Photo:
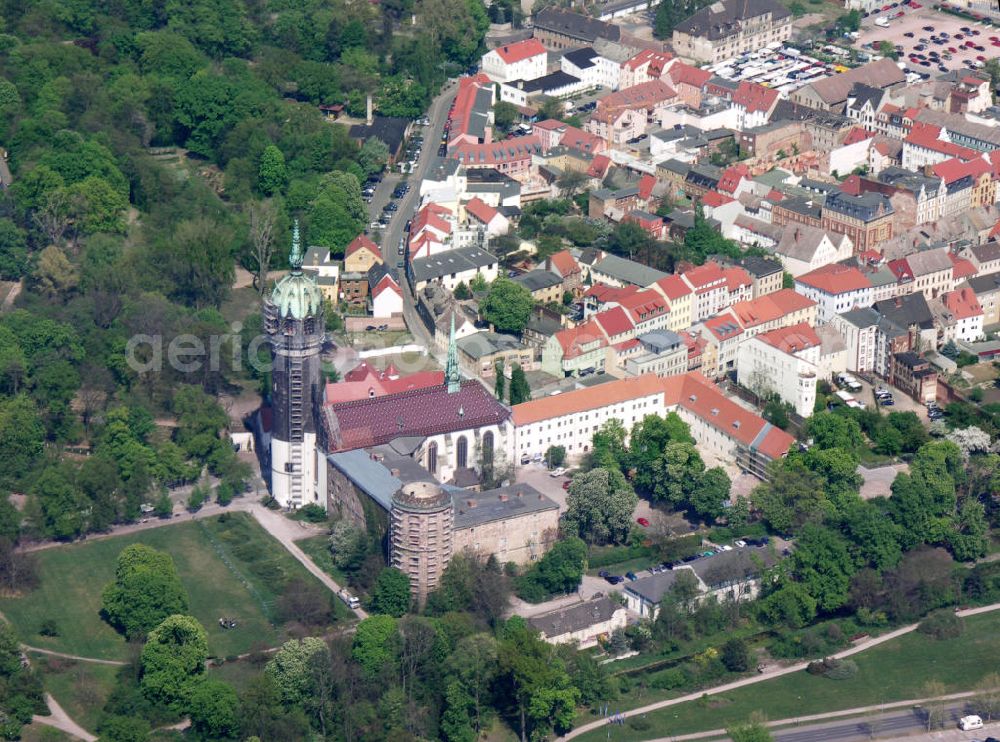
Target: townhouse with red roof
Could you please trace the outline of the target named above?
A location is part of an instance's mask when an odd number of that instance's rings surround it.
[[[493,82],[502,83],[518,80],[533,80],[544,76],[547,71],[547,53],[541,42],[533,37],[523,41],[497,47],[483,56],[481,62],[481,69]]]
[[[658,121],[668,106],[676,100],[677,95],[673,88],[660,80],[653,80],[641,84],[621,89],[601,99],[593,116],[584,126],[585,130],[607,141],[613,145],[619,145],[646,132],[651,122]]]
[[[450,128],[447,133],[449,150],[460,144],[474,144],[492,141],[492,110],[494,99],[494,84],[485,74],[479,73],[474,76],[460,78],[458,91],[449,114]]]
[[[643,49],[626,61],[621,63],[620,76],[620,88],[627,88],[655,80],[662,80],[666,77],[670,67],[679,61],[668,52],[655,51],[651,49]]]
[[[622,218],[622,222],[638,224],[652,239],[659,241],[663,239],[665,234],[666,228],[663,218],[643,210],[636,210],[628,211]]]
[[[710,70],[699,68],[676,59],[668,68],[666,81],[670,83],[677,93],[679,100],[695,110],[701,107],[703,92],[712,75]]]
[[[971,261],[954,253],[949,251],[948,256],[953,268],[952,273],[953,284],[952,288],[954,289],[967,280],[978,275],[978,271]]]
[[[742,131],[764,125],[769,121],[771,115],[778,103],[780,95],[778,90],[747,81],[741,81],[737,89],[732,95],[732,106],[736,109],[737,119],[737,129]]]
[[[493,237],[506,234],[510,226],[509,220],[495,208],[485,203],[482,199],[476,197],[464,204],[464,209],[469,225],[480,230],[488,237]]]
[[[633,339],[636,334],[636,328],[626,310],[620,306],[616,306],[595,314],[592,319],[604,334],[609,345],[615,345]]]
[[[740,345],[737,355],[737,382],[764,398],[774,393],[783,401],[791,405],[799,416],[806,418],[813,414],[815,404],[822,343],[814,328],[805,322],[770,331],[748,339]]]
[[[596,155],[606,150],[606,146],[604,140],[586,131],[554,119],[550,119],[532,124],[532,134],[539,138],[543,154],[557,146],[561,146],[577,150],[583,153]]]
[[[672,274],[656,281],[650,288],[660,293],[667,302],[670,309],[668,317],[667,329],[677,332],[685,330],[693,324],[694,289],[679,275]]]
[[[372,314],[373,318],[389,318],[403,314],[403,296],[400,286],[392,276],[386,271],[375,283],[370,290]]]
[[[746,301],[735,303],[725,311],[736,318],[744,329],[746,337],[752,337],[759,334],[803,323],[814,325],[817,317],[817,303],[808,297],[791,289],[779,289],[781,290]]]
[[[920,171],[926,166],[936,164],[952,158],[959,158],[963,160],[970,160],[978,156],[977,152],[966,147],[953,143],[950,136],[945,128],[918,121],[914,121],[908,133],[903,140],[902,168],[912,171]]]
[[[361,234],[349,243],[345,249],[344,268],[344,273],[366,273],[373,264],[382,261],[381,252],[379,248],[367,235]]]
[[[583,284],[581,267],[578,262],[568,250],[563,250],[553,254],[546,259],[545,268],[560,277],[563,282],[563,290],[578,293]]]
[[[944,340],[952,339],[967,342],[976,342],[982,340],[984,335],[984,311],[974,291],[967,286],[962,288],[942,294],[939,300],[940,308],[936,313],[939,320],[945,331]],[[935,309],[934,303],[931,310]]]
[[[970,160],[964,161],[958,158],[952,158],[931,166],[933,173],[942,179],[946,186],[945,215],[961,213],[970,208],[992,205],[996,200],[996,182],[994,178],[993,167],[986,156],[978,156]]]
[[[589,373],[604,370],[606,365],[608,341],[604,331],[593,318],[572,328],[560,330],[548,339],[542,349],[541,370],[559,378],[567,376],[579,376],[582,372]]]
[[[542,153],[541,143],[537,135],[528,135],[494,142],[479,144],[458,143],[449,153],[449,157],[456,159],[468,170],[475,169],[494,169],[516,180],[523,181],[528,177],[533,156]]]
[[[953,263],[946,248],[941,248],[922,250],[911,254],[904,258],[888,261],[887,266],[896,278],[898,288],[897,295],[905,293],[922,293],[929,300],[938,296],[951,289],[954,284],[953,277]]]
[[[664,298],[661,293],[652,288],[635,291],[628,296],[622,297],[619,301],[619,307],[626,311],[630,320],[634,326],[636,335],[669,327],[670,313],[670,306]]]
[[[707,341],[708,346],[714,350],[705,357],[715,360],[714,366],[707,363],[702,368],[703,373],[710,378],[719,378],[734,369],[739,346],[744,341],[744,329],[736,318],[727,312],[709,318],[694,327]]]
[[[730,198],[737,199],[741,195],[752,190],[754,185],[750,175],[750,170],[744,163],[739,163],[728,167],[721,173],[717,187],[718,194],[724,195]]]
[[[873,288],[870,279],[856,267],[839,264],[831,264],[801,275],[795,278],[795,290],[817,303],[817,312],[816,323],[821,324],[830,322],[833,317],[856,307],[866,307],[872,304]]]
[[[344,374],[339,382],[325,384],[323,404],[330,404],[377,397],[411,390],[443,385],[444,381],[444,372],[439,370],[419,372],[403,376],[391,362],[384,370],[379,370],[364,359],[358,366]]]
[[[412,220],[409,236],[409,256],[411,260],[423,257],[428,257],[451,248],[454,229],[454,217],[449,210],[435,203],[429,203],[416,212]]]

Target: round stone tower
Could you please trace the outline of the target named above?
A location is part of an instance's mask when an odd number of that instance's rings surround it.
[[[409,575],[412,594],[419,606],[423,607],[429,594],[438,588],[441,577],[452,555],[453,513],[453,504],[451,495],[434,482],[414,482],[403,486],[393,497],[390,514],[390,565]]]
[[[317,468],[316,431],[317,415],[322,399],[322,376],[320,366],[320,353],[324,336],[323,297],[313,277],[302,272],[303,257],[300,245],[298,224],[296,221],[289,259],[291,270],[276,286],[264,305],[264,329],[269,341],[272,362],[271,401],[273,416],[270,451],[272,496],[284,507],[294,509],[307,503],[316,503],[325,507],[325,495],[316,490]]]

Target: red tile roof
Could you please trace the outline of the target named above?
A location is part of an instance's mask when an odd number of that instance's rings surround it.
[[[689,285],[693,287],[695,291],[700,293],[715,287],[718,284],[724,284],[726,281],[726,277],[720,265],[713,261],[708,261],[702,265],[694,267],[684,272],[682,276]]]
[[[731,203],[735,200],[730,196],[713,191],[707,191],[702,197],[702,204],[712,208],[721,206],[727,203]]]
[[[631,58],[622,63],[622,68],[627,68],[634,71],[646,65],[658,71],[651,76],[659,76],[660,72],[666,67],[673,58],[673,55],[667,52],[659,52],[649,49],[643,49]]]
[[[370,398],[374,396],[380,396],[436,386],[444,385],[444,371],[423,371],[401,377],[390,373],[391,366],[382,372],[372,368],[369,373],[358,373],[362,367],[360,366],[347,373],[342,381],[325,385],[325,403],[330,404]]]
[[[816,305],[816,302],[792,289],[782,289],[780,290],[751,300],[734,303],[729,309],[740,321],[747,328],[770,322]]]
[[[532,154],[541,154],[541,143],[539,138],[536,134],[480,144],[461,143],[454,147],[450,156],[456,158],[466,166],[498,164],[508,162],[523,160],[530,160]]]
[[[991,166],[981,156],[965,162],[955,157],[932,166],[934,174],[944,179],[945,183],[949,184],[967,176],[976,179],[980,176],[991,171]]]
[[[785,455],[794,441],[793,437],[727,398],[720,390],[700,373],[690,372],[686,374],[663,379],[665,390],[665,401],[668,406],[679,406],[698,419],[749,448],[755,449],[768,458],[776,459]]]
[[[605,347],[607,343],[605,336],[599,325],[592,319],[575,327],[561,330],[554,335],[562,347],[564,359],[572,359],[592,349],[587,347],[596,344],[596,347]]]
[[[639,197],[644,200],[648,200],[652,194],[654,188],[657,182],[655,177],[650,174],[644,174],[640,179],[638,185],[639,193]]]
[[[609,340],[621,335],[634,331],[634,323],[630,320],[628,312],[620,306],[617,306],[594,315],[593,319],[604,332]]]
[[[427,387],[373,398],[337,403],[326,407],[335,418],[329,430],[331,452],[349,450],[384,444],[403,436],[427,436],[499,424],[509,418],[510,412],[477,380],[463,381],[459,391],[450,394],[446,386]]]
[[[512,408],[514,425],[519,426],[619,404],[631,400],[663,393],[663,380],[653,374],[646,374],[641,376],[610,381],[596,386],[544,397],[519,404]]]
[[[660,80],[654,80],[619,90],[604,97],[598,103],[598,114],[602,116],[607,113],[615,115],[626,109],[648,108],[676,97],[676,92],[668,85]]]
[[[587,173],[588,176],[594,178],[603,179],[607,172],[611,164],[611,160],[608,156],[601,154],[597,154],[593,159]]]
[[[843,144],[846,146],[858,143],[873,138],[875,134],[861,127],[853,127],[845,139]]]
[[[743,287],[748,287],[752,285],[752,280],[748,272],[744,269],[740,267],[733,267],[722,270],[726,281],[727,287],[730,293],[734,293]]]
[[[622,299],[638,291],[638,287],[631,285],[623,287],[615,287],[600,283],[592,285],[585,293],[584,296],[594,298],[600,304],[618,302]]]
[[[888,261],[887,266],[897,279],[897,281],[912,281],[914,277],[912,270],[908,262],[905,258]]]
[[[402,297],[402,293],[398,284],[392,277],[390,274],[385,274],[376,285],[372,291],[372,296],[375,297],[380,295],[387,290],[392,291]]]
[[[872,285],[868,278],[856,267],[837,264],[831,264],[816,269],[810,272],[797,277],[796,281],[833,295],[870,288]]]
[[[948,255],[953,265],[953,279],[957,281],[977,275],[978,272],[975,266],[968,260],[949,252]]]
[[[498,47],[494,50],[506,64],[513,64],[539,55],[543,55],[547,54],[546,49],[538,39],[534,38],[530,38],[513,44]]]
[[[376,244],[364,234],[360,234],[355,239],[351,241],[345,249],[345,257],[349,257],[361,250],[366,250],[377,257],[381,258],[380,250]]]
[[[750,176],[749,168],[743,164],[737,164],[725,169],[721,175],[717,187],[718,191],[731,196],[736,190],[743,179],[748,179]]]
[[[473,197],[465,206],[466,212],[477,220],[485,224],[489,224],[499,213],[496,209],[488,205],[478,197]]]
[[[944,305],[954,316],[956,320],[959,320],[983,315],[983,310],[974,292],[969,288],[963,288],[943,294],[941,298]]]
[[[764,332],[757,336],[762,341],[786,353],[793,354],[803,350],[821,346],[821,341],[813,328],[806,321],[795,325]]]
[[[723,341],[729,340],[743,334],[744,329],[738,320],[730,314],[722,314],[710,318],[704,321],[704,327],[712,333],[718,340]]]
[[[748,112],[770,111],[779,99],[779,90],[765,87],[759,84],[742,80],[732,98],[733,103],[743,106]]]
[[[562,277],[565,278],[581,271],[579,264],[573,256],[568,250],[562,250],[549,256],[549,269],[552,270]]]
[[[622,299],[619,304],[628,312],[632,322],[639,323],[669,313],[669,306],[663,297],[653,289],[644,289]]]
[[[604,139],[573,126],[566,125],[565,130],[559,141],[560,145],[584,152],[591,153],[597,152],[604,149],[605,144]]]
[[[977,156],[976,152],[968,148],[940,139],[941,127],[915,121],[904,141],[909,144],[956,157],[960,157],[967,160]]]
[[[676,301],[681,298],[691,294],[692,290],[679,275],[669,275],[652,284],[670,301]]]
[[[860,176],[856,174],[851,174],[840,185],[840,191],[850,195],[861,195],[862,191],[862,182]]]
[[[670,68],[668,73],[671,80],[675,85],[685,84],[700,89],[711,79],[712,75],[711,71],[692,66],[680,61],[676,61]]]

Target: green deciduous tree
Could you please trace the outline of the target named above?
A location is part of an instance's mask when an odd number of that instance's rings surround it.
[[[170,555],[142,544],[133,544],[125,548],[118,557],[114,581],[105,586],[102,598],[102,613],[110,624],[130,638],[140,637],[150,631],[171,615],[186,612],[188,605],[188,599]]]
[[[704,464],[695,447],[689,443],[670,440],[663,448],[662,454],[651,463],[649,475],[649,492],[655,500],[667,503],[675,507],[681,506],[698,483],[705,470]]]
[[[410,580],[406,574],[395,568],[387,567],[380,572],[373,588],[370,605],[371,612],[386,614],[396,617],[404,615],[409,609],[411,603]]]
[[[309,243],[330,248],[336,252],[341,251],[362,231],[366,222],[367,209],[362,198],[360,183],[355,175],[344,172],[334,171],[325,177],[318,194],[311,206],[308,223],[308,231]]]
[[[517,581],[518,592],[523,598],[538,602],[553,594],[571,592],[577,589],[581,583],[586,562],[587,547],[580,538],[569,538],[558,542]]]
[[[622,543],[627,540],[631,529],[632,514],[638,502],[638,498],[619,470],[615,469],[596,468],[576,476],[571,482],[567,502],[568,507],[564,520],[564,526],[590,543]]]
[[[491,285],[487,295],[480,305],[480,312],[484,319],[495,327],[498,332],[507,333],[520,333],[530,319],[534,301],[529,290],[524,286],[504,278],[498,278]]]
[[[150,632],[141,655],[142,678],[141,685],[143,692],[153,701],[184,708],[190,692],[203,675],[208,654],[207,637],[205,630],[197,620],[190,616],[174,614],[168,617]]]
[[[827,612],[832,612],[847,602],[851,579],[855,570],[849,551],[849,543],[835,531],[817,524],[808,524],[803,529],[798,539],[795,550],[790,558],[792,572],[796,579],[815,600],[818,608]]]
[[[358,624],[352,646],[352,657],[361,667],[368,678],[375,678],[382,672],[391,671],[397,657],[399,641],[399,631],[396,619],[388,615],[376,615],[365,619]]]
[[[515,618],[507,622],[499,646],[500,682],[510,695],[519,723],[519,731],[522,742],[532,739],[541,739],[551,730],[559,734],[569,730],[580,695],[579,690],[571,684],[570,678],[552,646],[543,641],[536,632],[528,628],[522,619]]]
[[[264,195],[269,196],[282,192],[288,181],[288,176],[284,156],[281,150],[276,146],[272,144],[264,148],[261,155],[258,168],[257,187]]]
[[[308,695],[310,688],[310,679],[309,666],[315,657],[328,657],[328,650],[325,642],[319,637],[307,637],[300,640],[291,640],[282,645],[265,667],[265,674],[280,697],[286,704],[293,705],[302,703]]]
[[[531,390],[524,371],[519,364],[512,364],[509,388],[509,403],[511,406],[531,400]]]
[[[239,700],[235,690],[227,683],[217,680],[202,679],[193,683],[186,701],[186,710],[191,722],[192,730],[203,739],[220,740],[237,739],[240,731]]]
[[[0,220],[0,278],[7,280],[18,280],[25,275],[28,267],[28,252],[26,240],[26,233],[15,225],[10,219],[4,218]]]

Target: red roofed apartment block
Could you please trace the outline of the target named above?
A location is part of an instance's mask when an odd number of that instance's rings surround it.
[[[372,301],[372,317],[377,318],[389,318],[403,313],[403,294],[398,284],[388,272],[379,281],[371,291]]]
[[[618,306],[594,315],[593,320],[601,329],[607,338],[609,344],[616,344],[635,337],[636,329],[626,310]]]
[[[903,144],[902,167],[909,170],[918,171],[929,165],[933,165],[954,157],[969,160],[977,157],[978,153],[968,148],[952,143],[946,130],[940,127],[920,122],[914,122],[909,133],[905,138]]]
[[[538,39],[531,38],[513,44],[500,46],[484,55],[482,59],[482,70],[492,80],[499,83],[511,82],[517,80],[532,80],[545,76],[547,69],[547,51]]]
[[[676,100],[677,95],[673,88],[658,79],[622,89],[601,99],[593,116],[584,126],[587,131],[613,144],[624,144],[627,140],[646,133],[651,121],[658,121],[666,107]]]
[[[506,234],[509,228],[509,220],[496,209],[486,204],[481,198],[476,197],[465,204],[466,213],[472,223],[482,227],[487,235],[492,236]]]
[[[588,177],[599,180],[603,180],[612,164],[610,158],[602,154],[600,154],[594,157],[587,172]]]
[[[495,142],[480,144],[458,144],[452,151],[449,156],[457,159],[467,169],[494,169],[515,179],[522,180],[528,176],[533,154],[541,154],[541,143],[536,135],[528,135]]]
[[[775,89],[765,87],[756,83],[742,81],[731,98],[737,113],[737,129],[744,130],[766,124],[780,97],[779,92]]]
[[[728,167],[724,170],[720,176],[717,188],[720,193],[733,197],[738,197],[745,188],[741,188],[741,185],[750,184],[750,172],[748,167],[743,164],[739,164]]]
[[[582,270],[578,262],[568,250],[562,250],[546,258],[545,269],[562,278],[564,291],[570,291],[577,294],[582,286]]]
[[[493,82],[485,75],[479,72],[476,76],[460,78],[458,91],[449,116],[451,124],[448,134],[448,144],[449,148],[461,143],[472,144],[491,141],[492,132],[488,124],[488,118],[493,104]]]
[[[941,303],[951,316],[947,323],[946,327],[950,329],[955,339],[967,342],[975,342],[981,340],[983,336],[984,312],[972,288],[965,287],[961,289],[945,293],[941,297]]]
[[[712,76],[711,71],[692,66],[678,60],[669,69],[667,78],[675,89],[681,101],[695,109],[700,108],[703,90]]]
[[[660,52],[649,49],[643,49],[631,58],[621,64],[620,83],[621,88],[631,87],[655,80],[662,80],[672,65],[678,62],[669,52]]]
[[[549,119],[532,125],[532,134],[537,135],[544,153],[558,145],[595,155],[605,150],[605,142],[598,137],[568,124],[553,119]]]

